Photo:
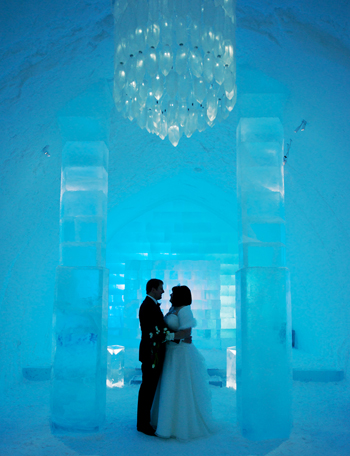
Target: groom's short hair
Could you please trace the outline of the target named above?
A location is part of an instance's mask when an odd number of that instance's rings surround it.
[[[152,290],[153,288],[157,289],[159,286],[163,284],[163,281],[159,279],[151,279],[147,282],[146,287],[146,293],[149,294]]]

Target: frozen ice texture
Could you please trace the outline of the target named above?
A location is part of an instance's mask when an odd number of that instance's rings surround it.
[[[61,189],[60,250],[60,264],[67,266],[94,266],[101,267],[105,266],[106,250],[106,228],[107,208],[108,174],[107,168],[108,160],[108,149],[103,141],[68,141],[64,147],[62,157]]]
[[[61,216],[63,220],[66,217],[82,216],[80,215],[95,217],[103,217],[106,211],[107,203],[106,194],[100,190],[93,190],[89,191],[75,190],[70,191],[64,190],[61,196]]]
[[[110,241],[107,254],[109,267],[111,274],[109,321],[109,343],[135,347],[140,343],[132,338],[141,336],[137,325],[138,309],[145,295],[146,282],[152,277],[156,277],[164,281],[165,292],[162,301],[162,309],[165,314],[169,308],[169,297],[172,287],[180,283],[189,286],[192,292],[192,309],[198,325],[192,332],[196,345],[200,348],[224,348],[235,344],[235,272],[238,268],[238,248],[234,228],[225,224],[219,219],[189,202],[180,201],[165,204],[143,214],[124,228]],[[123,285],[125,289],[113,287]],[[116,317],[123,312],[122,318]]]
[[[109,345],[107,348],[107,386],[112,388],[115,387],[120,387],[124,386],[124,368],[125,348],[124,346],[116,345]]]
[[[272,267],[285,264],[285,246],[280,243],[249,243],[243,242],[240,247],[240,260],[244,267]]]
[[[60,230],[60,264],[56,271],[56,284],[53,326],[53,363],[51,387],[51,428],[75,431],[80,430],[90,431],[99,429],[104,420],[106,384],[108,304],[108,287],[109,271],[105,268],[108,173],[108,149],[103,141],[70,141],[65,144],[62,155]]]
[[[240,267],[285,267],[285,236],[284,203],[283,147],[283,128],[278,118],[242,118],[237,129],[237,177],[239,214],[241,229],[239,243]]]
[[[108,273],[107,268],[94,268],[90,267],[80,268],[59,266],[56,271],[56,292],[54,310],[53,349],[53,366],[51,386],[51,419],[52,427],[69,430],[97,430],[104,419],[105,402],[106,372]]]
[[[226,387],[236,389],[236,348],[237,347],[233,346],[227,348],[227,355],[226,374]]]
[[[106,231],[105,226],[106,222],[105,218],[100,217],[82,216],[73,216],[71,217],[65,217],[61,223],[61,242],[99,242],[105,243],[106,239]]]
[[[292,424],[291,401],[292,374],[291,367],[291,321],[289,279],[289,273],[285,265],[284,200],[283,151],[283,128],[278,118],[242,118],[237,129],[237,161],[238,215],[240,224],[239,255],[240,270],[236,271],[237,303],[237,403],[238,421],[244,436],[254,440],[260,440],[289,437]]]
[[[106,248],[105,244],[100,243],[96,242],[66,242],[61,244],[60,253],[60,263],[69,266],[90,266],[94,265],[101,266],[105,264]]]
[[[291,318],[289,280],[289,273],[287,268],[243,268],[237,272],[237,404],[238,419],[243,435],[254,440],[260,440],[278,438],[288,438],[292,425],[291,402],[292,395],[291,340]]]

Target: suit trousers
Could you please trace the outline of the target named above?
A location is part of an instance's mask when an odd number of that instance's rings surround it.
[[[137,428],[147,427],[150,426],[150,415],[153,402],[158,383],[162,370],[162,363],[158,363],[158,367],[152,368],[152,364],[150,363],[142,363],[141,370],[142,368],[142,382],[140,386],[139,394],[138,399],[137,422]]]

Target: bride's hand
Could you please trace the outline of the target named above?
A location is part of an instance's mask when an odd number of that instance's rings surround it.
[[[177,332],[175,332],[174,339],[178,340],[179,339],[185,339],[191,337],[191,328],[186,328],[188,329],[181,330]]]

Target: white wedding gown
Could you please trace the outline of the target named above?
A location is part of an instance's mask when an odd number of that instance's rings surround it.
[[[215,427],[212,419],[211,408],[211,394],[209,388],[207,372],[204,359],[194,345],[183,342],[177,344],[173,342],[166,342],[166,354],[161,377],[159,381],[153,404],[151,415],[151,423],[159,437],[167,438],[174,437],[180,440],[188,440],[206,436],[215,431]],[[189,305],[181,309],[177,315],[169,313],[165,318],[166,323],[169,328],[175,331],[195,326],[195,320]]]

